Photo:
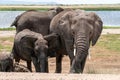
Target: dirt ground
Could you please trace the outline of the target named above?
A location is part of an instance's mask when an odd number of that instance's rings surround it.
[[[90,48],[90,55],[88,55],[88,56],[85,67],[84,72],[84,74],[88,74],[86,73],[91,74],[120,74],[120,55],[118,55],[120,52],[110,51],[104,48],[100,47],[96,45],[96,46]],[[63,57],[62,66],[62,73],[69,73],[70,65],[69,61],[70,63],[70,61],[68,57],[69,56],[65,56]],[[49,58],[49,71],[50,73],[54,73],[55,71],[55,58]],[[120,34],[120,29],[109,30],[108,28],[108,30],[104,29],[102,33],[103,34],[111,34],[109,33],[115,34],[116,31],[116,34]],[[16,31],[11,32],[11,31],[9,32],[0,32],[0,37],[4,37],[13,36],[14,38],[15,32]],[[21,64],[27,64],[23,61],[21,61]],[[34,72],[34,68],[32,64],[33,70]]]
[[[120,72],[120,57],[117,52],[112,52],[103,48],[96,46],[92,48],[90,48],[90,54],[87,59],[84,71],[85,75],[86,73],[93,74],[119,74]],[[63,67],[62,72],[63,73],[68,73],[70,68],[70,65],[69,61],[70,61],[68,56],[64,56],[63,58],[62,69]],[[54,73],[55,69],[55,58],[49,58],[49,67],[50,73]]]

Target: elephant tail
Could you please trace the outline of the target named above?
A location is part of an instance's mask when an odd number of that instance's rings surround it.
[[[21,16],[22,15],[18,15],[15,19],[10,26],[10,27],[14,26],[17,27],[17,23]]]

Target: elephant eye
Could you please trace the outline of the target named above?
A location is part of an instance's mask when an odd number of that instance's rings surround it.
[[[64,21],[62,20],[61,19],[59,23],[61,24],[59,25],[64,25]]]
[[[78,21],[76,20],[74,20],[73,23],[74,24]]]
[[[35,44],[38,45],[38,43]]]
[[[72,29],[71,31],[71,34],[74,35],[75,35],[75,33]]]
[[[46,40],[45,44],[48,45],[48,42]]]
[[[37,44],[36,42],[35,46],[39,46],[38,42]]]

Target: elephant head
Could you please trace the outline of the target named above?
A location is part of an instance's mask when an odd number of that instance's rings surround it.
[[[37,38],[34,44],[34,48],[35,54],[38,58],[38,63],[40,63],[41,72],[48,71],[45,69],[49,69],[46,67],[48,67],[48,63],[47,59],[48,61],[47,56],[49,55],[48,52],[49,46],[48,45],[48,41],[52,40],[52,39],[57,37],[57,35],[55,34],[51,34],[47,35],[42,37],[44,38]],[[40,36],[39,35],[39,37],[40,37]]]
[[[46,72],[46,67],[49,65],[46,65],[47,60],[47,56],[48,52],[47,54],[48,48],[47,41],[44,39],[36,39],[35,44],[34,42],[34,47],[35,55],[37,58],[37,62],[35,63],[40,63],[40,72]],[[38,68],[37,67],[37,69],[38,69]],[[37,70],[36,69],[36,71],[37,71]]]
[[[84,11],[78,10],[74,11],[71,11],[67,12],[59,19],[59,23],[58,27],[60,32],[60,36],[61,34],[65,42],[66,47],[70,47],[69,44],[71,44],[72,41],[73,40],[72,46],[75,47],[75,51],[73,52],[76,52],[74,56],[75,56],[73,62],[72,60],[72,64],[70,72],[73,73],[79,73],[81,72],[82,74],[84,67],[85,63],[88,52],[89,46],[90,48],[90,44],[92,41],[92,45],[93,47],[96,43],[101,33],[103,25],[102,21],[98,15],[92,12],[88,13]],[[66,48],[69,49],[70,49],[71,48]],[[71,42],[69,42],[70,40]],[[71,50],[67,50],[69,51]]]
[[[0,72],[12,72],[13,70],[13,58],[11,54],[5,53],[0,53]]]

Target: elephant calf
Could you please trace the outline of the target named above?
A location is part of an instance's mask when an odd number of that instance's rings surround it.
[[[29,70],[23,65],[17,63],[13,63],[13,55],[12,55],[9,53],[0,53],[0,72],[30,72],[30,70]]]
[[[9,72],[13,71],[13,61],[12,56],[8,53],[0,53],[0,72]]]
[[[48,61],[47,57],[48,49],[47,41],[53,38],[54,36],[54,34],[49,35],[45,36],[43,36],[39,33],[34,32],[28,29],[25,29],[16,34],[14,41],[14,44],[12,52],[14,56],[15,60],[15,62],[18,62],[19,64],[20,59],[27,61],[27,68],[31,71],[32,71],[31,66],[31,62],[32,60],[35,67],[36,72],[48,72]]]

